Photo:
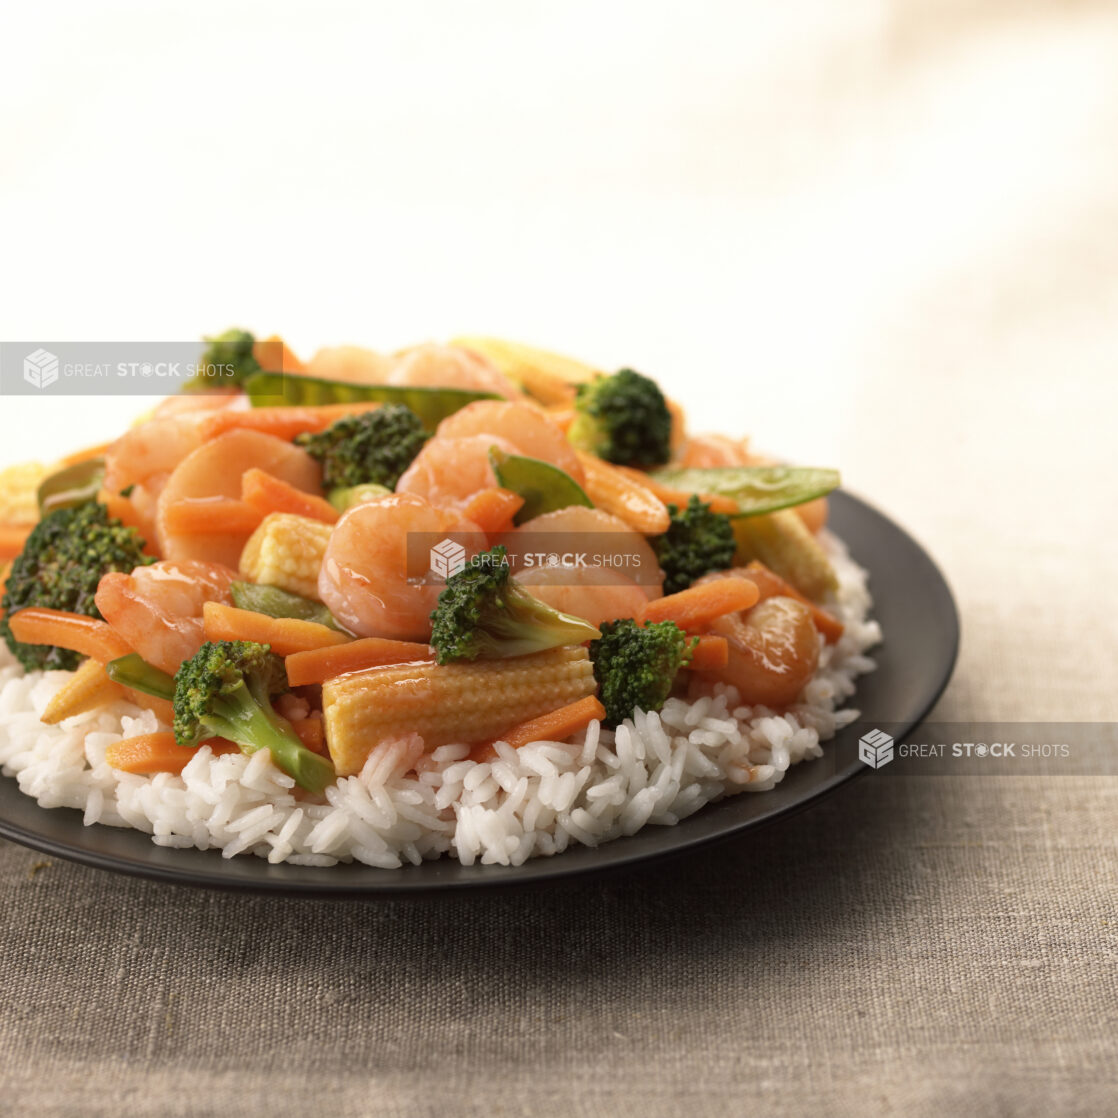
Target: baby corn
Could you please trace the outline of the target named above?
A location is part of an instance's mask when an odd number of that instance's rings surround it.
[[[274,513],[267,516],[246,543],[240,559],[240,572],[250,581],[272,585],[319,601],[318,578],[332,526],[321,521],[286,513]]]
[[[379,667],[331,679],[323,685],[325,728],[330,755],[340,776],[359,773],[370,752],[384,740],[417,732],[429,750],[448,743],[472,743],[495,738],[510,727],[595,693],[596,684],[587,651],[583,646],[568,646],[515,658],[443,665],[424,663]]]
[[[43,724],[53,725],[74,716],[125,697],[124,687],[109,678],[105,673],[105,665],[94,659],[87,659],[77,669],[72,676],[49,701],[41,717]]]

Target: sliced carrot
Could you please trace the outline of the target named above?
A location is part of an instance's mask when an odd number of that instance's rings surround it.
[[[370,411],[380,406],[379,402],[366,401],[352,403],[314,406],[308,405],[259,407],[246,410],[226,409],[217,412],[202,421],[199,427],[204,439],[209,440],[233,429],[250,429],[289,441],[299,434],[322,431],[341,418]]]
[[[696,495],[715,512],[730,515],[736,514],[739,510],[737,503],[732,498],[715,494],[694,494],[667,486],[641,471],[628,467],[614,467],[619,471],[648,488],[653,493],[666,505],[673,504],[680,508],[686,507],[692,495]]]
[[[583,467],[585,478],[584,488],[594,505],[618,517],[636,531],[646,535],[658,535],[667,531],[670,523],[669,513],[664,502],[649,486],[639,471],[624,471],[594,455],[578,451],[578,458]]]
[[[285,664],[289,684],[294,687],[310,684],[319,684],[342,675],[382,665],[423,661],[428,662],[434,659],[434,650],[427,644],[371,637],[332,646],[294,653],[286,657]]]
[[[759,600],[758,588],[748,579],[732,577],[692,586],[682,591],[648,602],[641,620],[648,622],[672,621],[688,632],[702,633],[716,617],[750,608]]]
[[[206,602],[203,608],[203,625],[207,640],[244,640],[268,644],[276,654],[285,657],[294,653],[308,651],[349,642],[351,638],[345,634],[317,623],[293,618],[275,618],[249,610],[245,610],[215,602]]]
[[[755,583],[758,588],[761,600],[777,596],[783,596],[792,598],[807,606],[811,611],[813,621],[818,631],[829,644],[837,643],[844,631],[844,625],[830,613],[822,609],[790,584],[759,561],[753,559],[743,570],[744,577]]]
[[[104,663],[127,654],[133,650],[105,621],[75,613],[41,607],[30,607],[19,610],[11,615],[9,622],[12,633],[16,640],[23,643],[50,645],[71,650]]]
[[[84,462],[91,459],[103,456],[112,445],[111,441],[82,449],[60,459],[58,463],[59,467],[66,467]]]
[[[463,515],[488,535],[495,535],[512,528],[514,516],[524,504],[524,498],[510,490],[499,487],[491,487],[479,491],[470,498],[463,510]]]
[[[22,524],[0,523],[0,560],[13,559],[21,553],[27,539],[35,525],[31,524]]]
[[[712,671],[724,668],[728,663],[728,656],[729,648],[727,638],[711,634],[705,634],[700,636],[693,650],[688,667],[696,672]]]
[[[592,720],[605,718],[605,708],[596,696],[590,695],[557,709],[515,725],[495,739],[506,742],[516,749],[535,741],[560,741],[586,728]],[[474,748],[470,755],[472,760],[487,760],[496,755],[492,742],[486,742]]]
[[[253,467],[242,474],[242,500],[264,516],[273,513],[288,513],[329,523],[335,523],[340,515],[337,509],[326,500],[289,484],[259,468]]]
[[[291,720],[291,724],[296,734],[304,746],[314,752],[325,755],[327,753],[322,715],[319,711],[315,711],[304,718]]]
[[[265,515],[255,507],[242,500],[220,497],[210,498],[187,498],[168,504],[165,510],[164,528],[170,532],[197,535],[250,534],[257,528]]]
[[[173,733],[164,731],[135,736],[112,743],[106,749],[106,761],[112,767],[125,772],[143,775],[164,772],[179,774],[197,754],[197,748],[185,747],[176,743]],[[238,746],[217,737],[202,742],[219,755],[238,751]]]
[[[253,347],[253,355],[263,370],[271,372],[306,373],[306,366],[295,354],[283,339],[276,334],[264,339],[256,340]]]

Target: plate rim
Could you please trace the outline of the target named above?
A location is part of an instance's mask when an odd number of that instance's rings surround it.
[[[564,855],[532,859],[517,867],[479,865],[457,868],[482,871],[476,876],[424,881],[411,880],[364,882],[329,880],[338,867],[321,867],[322,879],[291,881],[266,876],[234,877],[221,871],[227,860],[216,861],[213,869],[180,868],[76,846],[13,823],[0,813],[0,837],[47,855],[108,872],[180,886],[221,891],[314,899],[379,899],[483,892],[515,888],[526,889],[604,875],[675,857],[737,838],[817,805],[819,801],[872,770],[859,762],[840,767],[802,796],[754,818],[747,818],[713,833],[685,834],[664,849],[643,850],[638,846],[620,852],[598,864],[564,864]],[[919,552],[937,581],[937,589],[948,606],[948,653],[919,709],[894,723],[897,733],[907,734],[925,719],[951,682],[958,659],[961,631],[957,602],[945,575],[928,550],[908,530],[871,503],[843,488],[831,495],[884,522]],[[170,848],[155,847],[148,833],[122,827],[110,830],[143,838],[152,852]],[[405,875],[422,867],[405,866],[385,873]],[[39,811],[78,813],[79,808],[45,808]],[[191,852],[221,859],[219,850]],[[262,869],[283,869],[253,857]],[[440,865],[441,859],[423,863],[426,867]],[[0,775],[0,780],[15,782],[15,778]],[[612,842],[591,849],[608,849]],[[714,804],[699,809],[698,816]]]

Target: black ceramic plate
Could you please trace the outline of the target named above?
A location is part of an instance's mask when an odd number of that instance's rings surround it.
[[[0,835],[50,854],[102,868],[174,883],[224,889],[293,894],[366,896],[514,886],[632,864],[725,838],[802,808],[867,769],[857,759],[857,739],[866,723],[886,723],[894,734],[907,734],[929,711],[951,677],[959,638],[958,618],[950,590],[932,560],[908,534],[876,510],[851,495],[840,492],[831,497],[831,526],[846,542],[854,558],[870,571],[875,613],[886,639],[874,652],[878,670],[861,678],[852,704],[862,710],[862,719],[825,744],[825,757],[796,766],[772,792],[741,794],[707,806],[674,827],[649,826],[635,835],[592,848],[575,847],[555,857],[532,859],[520,867],[464,866],[449,858],[392,871],[352,864],[323,868],[271,864],[250,855],[224,860],[218,852],[156,847],[145,833],[96,825],[85,828],[79,812],[68,809],[45,810],[19,792],[15,780],[0,777]]]

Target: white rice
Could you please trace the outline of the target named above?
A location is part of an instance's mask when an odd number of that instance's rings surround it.
[[[822,645],[819,669],[796,702],[783,713],[742,705],[734,688],[719,685],[716,695],[691,702],[671,698],[660,713],[638,713],[612,733],[596,723],[568,742],[537,742],[516,750],[500,742],[492,762],[470,762],[466,745],[448,745],[426,754],[418,736],[377,747],[359,775],[340,779],[321,804],[297,799],[292,779],[272,765],[269,753],[216,755],[203,746],[180,775],[137,776],[116,771],[105,763],[106,746],[123,737],[165,729],[152,714],[123,701],[49,727],[38,720],[48,701],[70,675],[64,672],[24,673],[0,645],[0,770],[44,808],[68,807],[84,812],[84,823],[131,827],[148,832],[156,845],[220,850],[225,858],[248,852],[270,861],[325,866],[348,860],[391,869],[449,853],[464,863],[518,865],[530,857],[557,854],[576,842],[593,846],[651,825],[671,825],[726,794],[772,790],[794,763],[822,756],[822,744],[859,714],[842,704],[854,694],[856,677],[875,666],[865,652],[882,638],[877,623],[867,618],[871,603],[864,572],[834,536],[823,536],[841,584],[836,609],[846,629],[836,646]]]

